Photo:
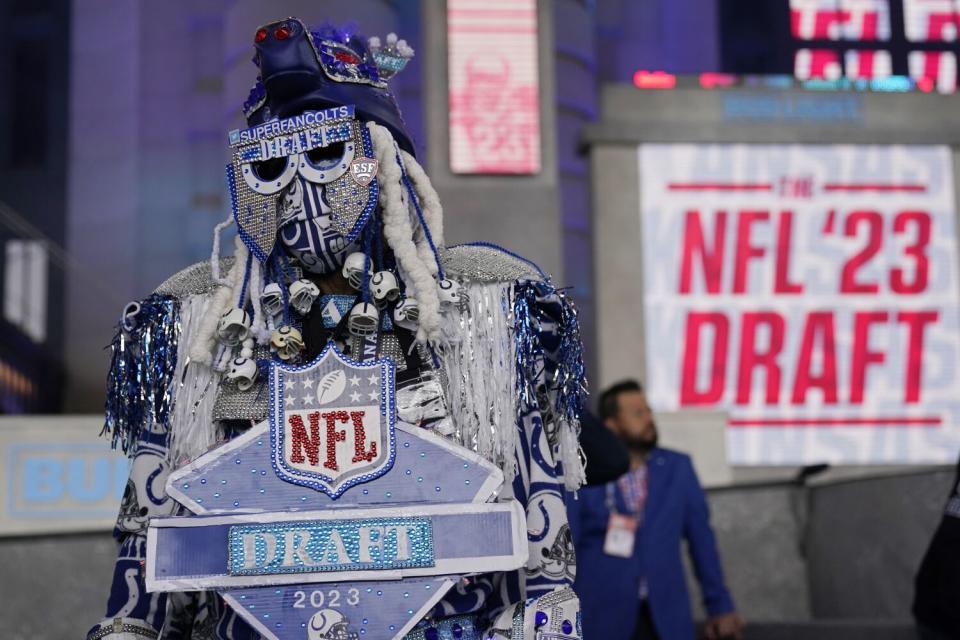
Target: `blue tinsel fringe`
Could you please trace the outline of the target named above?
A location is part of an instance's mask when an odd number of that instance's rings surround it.
[[[107,396],[105,410],[105,422],[102,434],[110,434],[113,448],[119,447],[128,454],[146,426],[157,424],[167,426],[172,398],[174,373],[177,360],[177,347],[180,335],[179,302],[170,296],[152,295],[141,302],[134,329],[128,333],[118,326],[110,347],[112,355],[107,381]]]
[[[554,408],[561,417],[569,421],[578,420],[584,407],[587,392],[582,343],[577,312],[571,300],[548,281],[532,282],[521,283],[516,287],[513,308],[516,345],[517,389],[521,402],[521,409],[538,405],[536,382],[541,373],[548,387],[555,395]],[[538,363],[542,363],[543,371],[532,370]],[[553,325],[557,326],[555,330],[543,329]]]
[[[585,405],[587,394],[587,379],[583,356],[583,346],[577,310],[573,302],[560,289],[554,292],[559,300],[561,315],[558,329],[559,331],[560,344],[557,350],[557,367],[554,373],[553,387],[557,390],[557,400],[556,407],[567,420],[579,420]]]

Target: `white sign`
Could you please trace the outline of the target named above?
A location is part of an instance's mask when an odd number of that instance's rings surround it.
[[[0,475],[0,535],[16,535],[100,530],[109,531],[114,525],[127,482],[130,464],[123,452],[110,450],[110,439],[98,437],[103,425],[103,416],[44,416],[40,417],[8,417],[0,419],[0,453],[3,463],[3,471]]]
[[[648,396],[661,409],[719,409],[728,411],[728,452],[732,464],[883,463],[938,463],[955,461],[960,445],[960,336],[957,251],[952,166],[947,147],[822,145],[644,145],[639,150]]]

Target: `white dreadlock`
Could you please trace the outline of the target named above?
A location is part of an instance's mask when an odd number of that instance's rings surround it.
[[[220,271],[220,255],[221,235],[222,231],[230,226],[234,223],[232,212],[226,219],[215,226],[213,233],[213,241],[210,261],[211,277],[213,281],[222,286],[229,286],[230,282],[229,277],[225,278],[221,278]]]
[[[259,260],[252,260],[251,273],[248,294],[254,311],[253,325],[251,328],[253,336],[257,344],[263,346],[269,344],[271,335],[271,331],[267,327],[266,315],[262,306],[262,298],[264,285],[262,265]]]
[[[191,361],[211,365],[213,360],[212,352],[216,343],[216,333],[218,321],[234,299],[239,296],[239,290],[243,284],[248,249],[238,235],[235,239],[234,263],[232,269],[216,290],[193,340],[190,347],[189,357]],[[219,263],[219,243],[216,243],[214,259]]]
[[[437,271],[436,259],[424,236],[415,240],[414,228],[411,222],[409,205],[402,180],[403,169],[398,159],[398,150],[391,134],[385,127],[369,122],[367,126],[370,132],[376,158],[379,165],[380,201],[383,213],[383,234],[388,245],[392,250],[400,267],[408,277],[407,286],[412,289],[412,296],[418,301],[420,312],[417,339],[422,342],[438,342],[441,336],[440,325],[441,321],[439,295],[434,275]],[[429,186],[429,181],[415,160],[409,164],[419,169],[419,193],[421,201],[426,201],[431,194],[435,202],[429,205],[431,216],[438,216],[440,211],[438,199],[431,186],[428,193],[424,185]],[[436,244],[442,243],[442,239],[432,225],[430,231]]]
[[[422,167],[411,154],[401,150],[400,154],[405,168],[419,199],[425,223],[429,230],[435,245],[438,249],[444,245],[443,234],[443,212],[439,197]],[[431,255],[422,257],[427,260],[435,267],[432,271],[436,273],[435,259],[432,255],[432,251],[424,238],[418,245],[423,255],[423,249],[431,250]]]

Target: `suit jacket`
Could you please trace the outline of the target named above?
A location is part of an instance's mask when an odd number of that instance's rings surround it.
[[[960,591],[960,463],[958,463],[957,474],[940,523],[924,556],[915,580],[915,591],[913,611],[918,623],[940,633],[945,637],[960,637],[960,610],[957,606],[957,595]]]
[[[577,558],[576,590],[581,600],[584,640],[630,640],[638,615],[641,579],[646,578],[649,606],[660,640],[685,640],[694,638],[694,627],[681,556],[681,541],[686,538],[703,595],[706,610],[710,616],[734,611],[734,604],[725,586],[715,539],[709,523],[709,512],[704,494],[688,455],[656,447],[648,458],[647,497],[640,526],[637,530],[632,558],[622,558],[605,554],[603,549],[609,513],[607,486],[585,487],[567,501]],[[619,513],[628,513],[619,488],[613,483],[614,506]]]

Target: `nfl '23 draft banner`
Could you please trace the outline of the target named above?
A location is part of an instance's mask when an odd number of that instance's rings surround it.
[[[728,452],[732,464],[883,463],[953,463],[960,448],[960,341],[957,244],[950,149],[941,146],[765,145],[677,145],[642,145],[639,151],[644,282],[645,335],[649,396],[660,409],[720,409],[728,412]]]

